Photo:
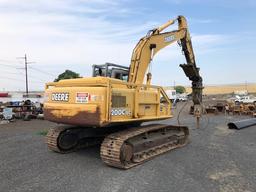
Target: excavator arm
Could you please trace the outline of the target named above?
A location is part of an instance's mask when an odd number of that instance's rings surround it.
[[[199,68],[197,68],[191,40],[187,25],[186,19],[182,16],[178,16],[178,18],[173,20],[169,20],[168,22],[157,28],[149,31],[147,35],[140,40],[134,49],[133,52],[130,66],[129,77],[128,81],[132,83],[139,84],[143,84],[146,72],[151,63],[153,58],[156,53],[165,47],[173,43],[178,42],[181,47],[186,59],[187,64],[181,64],[180,67],[184,70],[185,74],[192,82],[192,94],[194,105],[200,105],[202,101],[202,78],[199,73]],[[171,25],[173,25],[178,20],[178,30],[167,32],[161,32],[165,29]],[[147,73],[147,84],[150,84],[151,78],[151,73]]]

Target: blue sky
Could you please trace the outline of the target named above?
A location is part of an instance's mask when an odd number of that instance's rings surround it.
[[[129,66],[132,51],[138,40],[147,33],[147,31],[162,24],[168,20],[174,18],[178,15],[183,15],[187,17],[197,62],[202,74],[205,84],[228,84],[235,83],[256,82],[254,56],[256,52],[256,2],[252,0],[241,1],[235,0],[220,1],[216,0],[162,0],[157,1],[135,0],[78,0],[0,0],[0,80],[0,90],[24,90],[24,75],[22,60],[17,58],[27,53],[29,60],[36,61],[29,66],[29,81],[31,90],[43,90],[44,82],[51,81],[60,73],[67,69],[74,70],[84,76],[91,76],[91,64],[99,64],[107,62],[112,62]],[[158,53],[154,59],[152,71],[153,75],[153,83],[165,86],[173,85],[173,83],[187,85],[191,84],[177,65],[186,62],[178,45],[174,44]]]

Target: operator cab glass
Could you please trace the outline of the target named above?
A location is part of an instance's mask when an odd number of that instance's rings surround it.
[[[107,64],[99,65],[93,65],[93,72],[92,76],[94,77],[99,76],[108,77],[112,78],[119,79],[126,82],[128,81],[129,71],[129,67],[124,66],[111,63],[105,63]]]

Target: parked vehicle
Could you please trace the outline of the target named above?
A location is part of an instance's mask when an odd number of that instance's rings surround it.
[[[188,98],[187,94],[184,93],[182,94],[177,95],[177,100],[180,101],[184,102],[188,100]]]
[[[176,90],[168,89],[170,90],[165,90],[166,93],[170,101],[173,103],[177,98]]]
[[[235,102],[236,104],[243,103],[253,104],[256,105],[256,97],[251,96],[247,96],[239,97],[241,96],[236,96]]]

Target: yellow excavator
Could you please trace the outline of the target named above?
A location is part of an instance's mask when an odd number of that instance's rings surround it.
[[[179,66],[184,70],[185,74],[192,82],[192,94],[195,113],[200,114],[201,110],[202,95],[202,79],[197,68],[194,55],[190,36],[185,17],[179,15],[176,19],[171,20],[159,27],[149,31],[146,36],[141,39],[133,50],[130,67],[109,63],[101,65],[93,65],[93,77],[63,80],[56,82],[47,83],[45,93],[46,100],[44,104],[44,115],[45,119],[56,123],[63,124],[49,130],[46,138],[49,149],[61,153],[69,153],[82,147],[89,146],[101,143],[101,147],[100,152],[103,162],[111,166],[123,169],[128,169],[144,162],[158,155],[173,149],[186,145],[188,140],[189,130],[186,126],[162,124],[156,124],[140,125],[144,122],[167,119],[172,118],[171,107],[171,103],[162,87],[151,85],[152,75],[148,69],[155,54],[165,47],[173,43],[178,42],[186,59],[187,63]],[[177,22],[179,26],[177,30],[164,32],[165,29]]]

